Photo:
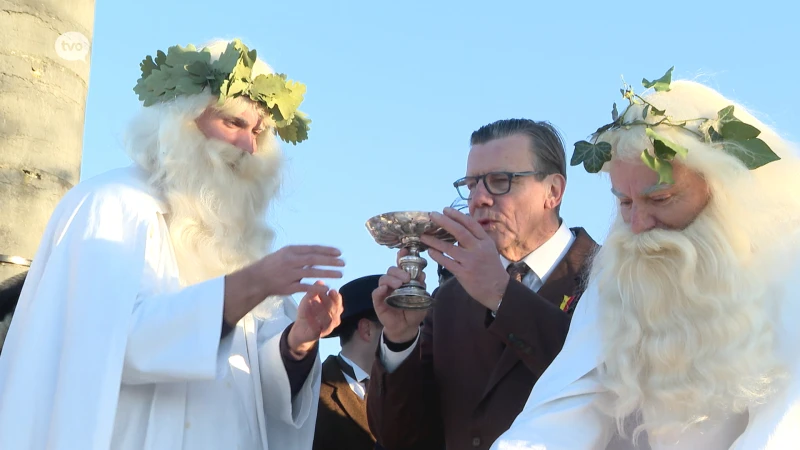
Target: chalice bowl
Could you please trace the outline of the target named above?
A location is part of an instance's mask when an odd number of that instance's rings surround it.
[[[451,234],[437,225],[432,221],[428,212],[412,211],[399,211],[381,214],[370,218],[366,223],[367,228],[377,243],[391,248],[407,248],[409,253],[398,260],[399,266],[410,275],[411,280],[392,292],[385,300],[390,306],[401,309],[421,310],[431,308],[434,299],[426,291],[423,284],[418,279],[423,270],[427,265],[427,260],[419,255],[429,248],[419,239],[423,235],[428,235],[444,241],[454,243],[455,239]]]

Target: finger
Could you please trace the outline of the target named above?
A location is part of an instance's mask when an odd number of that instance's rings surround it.
[[[392,289],[387,285],[379,285],[378,288],[374,289],[372,293],[373,306],[375,309],[379,309],[383,307],[385,298],[387,297]]]
[[[294,261],[297,265],[312,266],[321,266],[344,267],[345,263],[343,259],[319,254],[305,254],[297,257]]]
[[[444,215],[445,215],[461,225],[471,232],[474,236],[480,239],[487,238],[489,237],[476,219],[453,208],[448,207],[443,209]]]
[[[334,302],[331,296],[332,290],[328,289],[324,294],[320,295],[320,304],[322,308],[322,313],[327,314],[334,309]]]
[[[397,289],[406,282],[395,276],[387,274],[382,276],[379,280],[379,286],[387,286],[391,290]]]
[[[342,278],[342,272],[337,270],[329,270],[319,269],[308,267],[310,268],[304,268],[299,271],[301,278]]]
[[[434,249],[429,249],[428,252],[429,257],[449,271],[455,276],[461,273],[461,264],[457,261],[453,259],[449,258],[440,252]]]
[[[411,277],[409,273],[402,269],[398,267],[392,267],[387,271],[387,275],[392,277],[396,279],[402,283],[406,283],[411,281]]]
[[[401,257],[407,256],[410,254],[410,250],[409,249],[404,247],[399,250],[397,256],[396,263],[399,267],[399,261]]]
[[[343,253],[338,249],[333,247],[316,245],[292,245],[284,248],[296,254],[302,255],[313,254],[318,254],[335,257],[339,257]]]
[[[328,294],[331,299],[335,315],[336,320],[340,320],[340,317],[344,310],[343,303],[343,298],[341,294],[336,290],[330,290]]]
[[[312,297],[325,294],[328,290],[327,286],[319,284],[306,284],[297,282],[288,286],[287,290],[290,291],[286,294],[289,295],[302,292],[306,293],[306,297]]]
[[[447,231],[458,241],[460,246],[467,248],[473,248],[477,243],[477,238],[471,231],[458,222],[449,217],[437,212],[432,212],[430,215],[433,222],[435,223]]]
[[[429,247],[437,250],[442,253],[450,255],[453,259],[460,260],[464,258],[464,249],[451,243],[426,235],[422,235],[420,238],[423,243]]]

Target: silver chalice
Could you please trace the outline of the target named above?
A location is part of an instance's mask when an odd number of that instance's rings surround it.
[[[418,281],[419,276],[427,264],[427,259],[420,257],[420,253],[429,248],[421,242],[420,236],[427,235],[449,242],[456,242],[455,238],[448,232],[432,222],[429,212],[411,211],[401,211],[381,214],[369,219],[366,223],[367,228],[377,243],[391,248],[405,248],[409,249],[409,254],[398,259],[399,266],[410,275],[411,281],[404,284],[389,295],[386,299],[386,303],[395,308],[417,310],[431,308],[434,299],[426,291],[422,283]]]

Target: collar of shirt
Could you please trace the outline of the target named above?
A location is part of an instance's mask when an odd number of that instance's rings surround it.
[[[369,374],[366,372],[351,360],[341,353],[339,354],[344,361],[353,368],[354,373],[358,379],[354,381],[362,382],[363,383],[365,379],[369,379]]]
[[[538,248],[526,256],[522,259],[541,282],[544,283],[558,264],[564,257],[574,241],[576,237],[563,221],[554,235]],[[506,269],[512,263],[501,255],[500,259]]]

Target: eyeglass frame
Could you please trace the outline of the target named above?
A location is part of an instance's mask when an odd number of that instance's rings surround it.
[[[488,193],[495,196],[499,196],[504,195],[510,192],[514,179],[518,177],[543,175],[547,175],[547,173],[542,171],[527,171],[519,172],[498,171],[488,172],[482,175],[463,177],[452,183],[460,198],[467,201],[471,200],[472,191],[470,191],[470,196],[466,198],[462,195],[459,189],[459,184],[467,180],[474,179],[476,183],[476,187],[479,182],[482,181],[485,188]],[[505,175],[509,178],[508,188],[505,192],[499,193],[495,193],[491,191],[486,180],[486,176],[496,175],[500,174]],[[462,186],[466,186],[464,183]]]

